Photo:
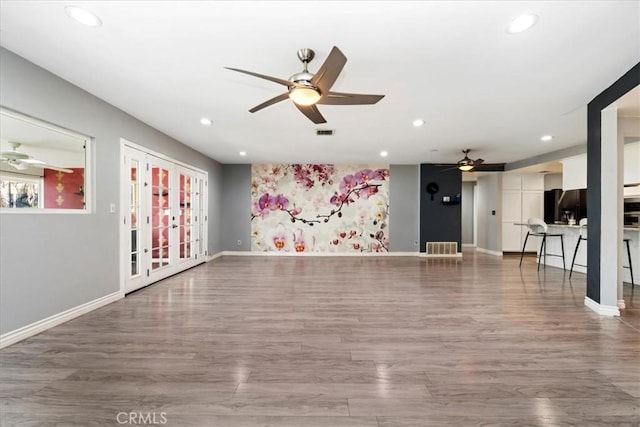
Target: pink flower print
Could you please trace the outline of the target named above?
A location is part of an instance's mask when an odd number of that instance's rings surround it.
[[[294,207],[290,212],[291,215],[295,216],[299,215],[302,211],[302,208],[298,207],[297,208],[295,204],[294,203]]]
[[[358,243],[354,243],[353,246],[354,250],[356,250],[360,249],[360,244]]]
[[[304,185],[305,189],[309,190],[310,189],[313,187],[314,187],[314,181],[308,178],[304,181]]]
[[[373,196],[378,193],[378,187],[376,186],[366,186],[366,187],[359,191],[359,196],[363,199],[367,199],[372,196]]]
[[[349,174],[344,177],[340,183],[339,188],[341,192],[345,194],[354,189],[358,184],[358,183],[354,175]]]
[[[282,251],[288,251],[290,247],[290,234],[287,233],[282,223],[279,223],[277,227],[268,231],[265,236],[265,241],[271,250]]]
[[[346,200],[346,195],[344,194],[338,194],[336,191],[333,196],[332,196],[330,200],[330,204],[337,206],[339,206],[341,203],[345,202],[349,203]]]
[[[296,252],[304,252],[306,248],[305,240],[304,238],[303,231],[299,229],[294,232],[294,248]]]
[[[382,181],[386,180],[389,176],[389,170],[387,169],[379,169],[374,172],[374,179],[377,180],[382,180]]]
[[[258,202],[258,206],[260,210],[270,209],[269,208],[271,202],[271,198],[269,194],[265,193],[259,198]]]
[[[268,193],[266,193],[260,197],[258,201],[254,203],[253,208],[253,212],[252,212],[254,216],[263,218],[267,217],[270,211],[269,205],[271,198]]]
[[[370,169],[363,169],[363,170],[356,172],[355,177],[358,184],[366,183],[371,180],[374,179],[374,172]]]
[[[289,202],[287,198],[284,195],[280,194],[278,195],[270,198],[269,202],[269,206],[271,210],[286,210],[288,206]]]

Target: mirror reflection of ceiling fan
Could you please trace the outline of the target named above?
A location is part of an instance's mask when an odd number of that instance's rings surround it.
[[[325,119],[319,111],[316,104],[339,105],[358,105],[375,104],[385,96],[377,95],[334,92],[330,91],[347,61],[346,57],[335,45],[323,64],[315,74],[309,72],[307,66],[315,56],[314,50],[306,48],[298,51],[297,56],[303,64],[303,71],[293,75],[287,80],[240,69],[228,67],[224,68],[274,82],[287,87],[287,91],[258,105],[248,111],[254,113],[264,108],[287,99],[291,99],[298,110],[315,124],[326,123]]]
[[[11,150],[0,153],[0,162],[5,163],[17,170],[25,170],[31,167],[46,169],[50,169],[66,173],[73,173],[72,169],[64,168],[49,164],[41,160],[36,159],[26,153],[20,152],[18,150],[22,144],[18,142],[9,142],[12,148]]]

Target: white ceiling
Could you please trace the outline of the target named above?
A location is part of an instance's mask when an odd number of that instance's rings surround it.
[[[346,2],[81,1],[72,2],[98,14],[104,25],[90,29],[71,20],[63,11],[66,1],[0,1],[0,45],[45,68],[201,152],[224,163],[295,162],[380,163],[379,150],[389,151],[388,163],[403,164],[454,162],[462,158],[461,149],[472,148],[471,158],[482,157],[488,163],[510,162],[586,142],[586,104],[640,60],[640,1],[607,1],[554,1]],[[302,69],[295,52],[304,46],[316,50],[316,59],[308,66],[313,73],[336,44],[349,59],[332,90],[387,95],[374,106],[319,106],[328,123],[317,127],[286,101],[250,115],[248,109],[284,91],[280,85],[227,70],[226,65],[286,79]],[[539,15],[538,24],[528,31],[514,36],[505,31],[511,19],[525,11]],[[315,128],[336,129],[333,137],[315,136]],[[206,128],[198,123],[203,115],[212,119],[214,124]],[[423,128],[413,128],[411,122],[418,117],[427,121]],[[543,134],[554,134],[553,142],[539,142]],[[250,153],[246,158],[238,157],[240,149]]]

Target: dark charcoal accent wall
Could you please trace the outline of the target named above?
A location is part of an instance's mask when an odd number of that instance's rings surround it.
[[[445,241],[458,243],[458,251],[461,252],[461,204],[443,204],[442,197],[449,196],[453,202],[457,194],[462,194],[462,172],[457,169],[451,169],[451,166],[438,166],[431,164],[421,164],[420,173],[420,252],[425,252],[426,241]],[[439,191],[434,197],[433,202],[425,187],[431,182],[439,184]]]
[[[587,297],[600,304],[600,276],[601,272],[600,257],[601,253],[600,249],[601,231],[600,225],[601,217],[601,111],[622,96],[640,84],[640,62],[608,88],[601,93],[588,104],[587,167],[587,209],[589,217],[588,229],[589,239],[593,244],[587,245]]]

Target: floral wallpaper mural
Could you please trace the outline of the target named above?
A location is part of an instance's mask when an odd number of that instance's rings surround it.
[[[389,165],[373,167],[369,166],[317,164],[265,164],[252,166],[252,201],[252,251],[305,252],[387,252],[389,248],[389,211]]]

